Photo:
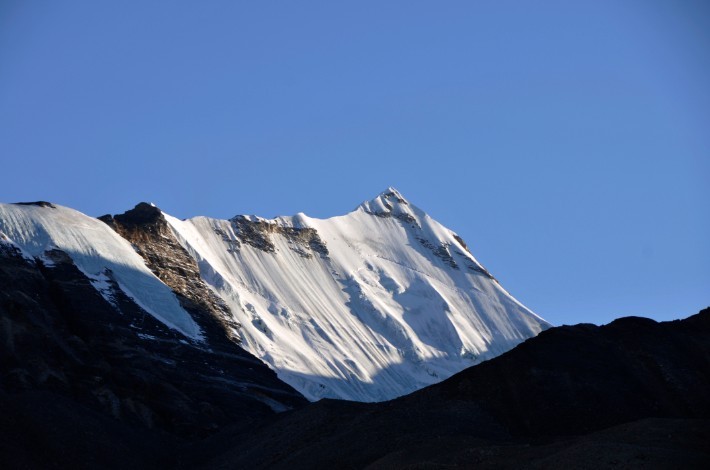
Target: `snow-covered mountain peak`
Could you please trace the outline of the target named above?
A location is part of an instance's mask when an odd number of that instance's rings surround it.
[[[389,199],[393,199],[400,203],[404,204],[408,204],[408,202],[398,190],[390,185],[385,191],[381,192],[379,196]]]
[[[204,327],[184,309],[176,295],[205,303],[240,345],[275,369],[279,377],[312,400],[325,397],[367,401],[388,400],[443,379],[463,369],[504,352],[547,327],[547,323],[517,301],[477,262],[462,239],[403,197],[395,188],[389,188],[346,215],[321,220],[302,214],[268,219],[256,216],[236,216],[226,221],[202,216],[181,221],[144,202],[124,214],[93,219],[75,211],[46,203],[25,206],[0,204],[0,246],[14,245],[32,259],[46,260],[48,251],[64,251],[107,299],[120,290],[163,323],[210,348],[211,328]]]
[[[363,202],[355,211],[362,211],[368,214],[383,217],[394,217],[404,222],[413,223],[419,225],[422,219],[428,216],[422,211],[405,199],[399,191],[392,187],[389,187],[373,199]]]
[[[387,210],[391,210],[396,207],[401,206],[409,206],[409,201],[406,200],[398,190],[393,187],[389,187],[383,191],[373,199],[364,202],[357,208],[362,208],[371,210],[374,208],[386,208]]]
[[[504,352],[548,325],[507,293],[470,253],[462,239],[404,198],[395,188],[389,188],[346,215],[321,220],[301,214],[267,219],[254,216],[237,216],[227,221],[202,217],[182,221],[165,215],[178,241],[197,262],[203,280],[220,296],[242,327],[238,332],[243,346],[270,365],[282,379],[313,400],[325,397],[367,401],[387,400],[441,380],[469,366]]]

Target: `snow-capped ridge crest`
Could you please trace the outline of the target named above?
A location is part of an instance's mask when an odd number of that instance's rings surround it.
[[[408,202],[396,188],[389,186],[386,190],[382,192],[379,196],[389,199],[394,199],[398,202],[406,205]]]
[[[387,216],[403,214],[405,218],[414,217],[416,213],[420,215],[426,215],[423,211],[412,204],[395,188],[391,186],[378,194],[375,198],[363,202],[355,208],[352,212],[363,211],[370,214]],[[265,217],[254,214],[237,214],[226,220],[233,222],[244,222],[298,228],[306,228],[310,226],[310,221],[317,220],[328,220],[330,217],[323,219],[315,219],[303,212],[299,212],[293,215],[282,215],[271,217]],[[337,217],[349,215],[347,214],[334,216]]]
[[[154,256],[175,258],[180,266],[188,266],[217,298],[232,323],[241,327],[229,330],[245,348],[270,365],[282,379],[313,400],[325,397],[369,401],[387,400],[448,377],[466,367],[503,352],[545,328],[547,324],[506,292],[473,256],[462,239],[406,199],[397,189],[390,187],[348,214],[324,219],[311,218],[302,213],[270,219],[254,216],[238,216],[225,220],[200,216],[181,221],[144,202],[124,214],[95,219],[70,209],[0,204],[0,249],[12,250],[16,244],[29,257],[52,261],[45,253],[55,247],[67,254],[108,302],[119,290],[156,319],[195,342],[207,344],[209,332],[183,308],[175,292],[150,269]],[[163,273],[175,264],[163,260],[157,265]]]
[[[386,202],[390,205],[403,205],[408,206],[410,204],[399,191],[395,188],[391,186],[381,192],[374,198],[370,200],[364,202],[358,207],[362,207],[378,203],[378,202],[382,203]]]
[[[326,397],[368,401],[387,400],[442,379],[469,366],[503,352],[540,331],[547,324],[506,292],[476,260],[460,237],[410,202],[395,188],[390,187],[347,214],[324,219],[311,218],[303,214],[266,219],[247,215],[226,220],[195,218],[184,222],[168,217],[168,221],[181,244],[199,263],[204,279],[230,308],[240,325],[240,343],[271,366],[281,378],[313,400]]]
[[[356,210],[361,210],[369,214],[381,217],[394,217],[408,223],[418,224],[419,218],[425,214],[406,200],[399,191],[393,187],[389,187],[373,199],[362,203]]]

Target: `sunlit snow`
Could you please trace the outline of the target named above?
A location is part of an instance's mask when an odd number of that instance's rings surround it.
[[[147,268],[143,260],[134,250],[129,243],[104,223],[72,209],[59,206],[49,207],[30,205],[0,204],[0,230],[11,243],[19,247],[26,256],[41,259],[46,265],[52,262],[46,255],[47,251],[56,248],[66,253],[80,270],[89,277],[92,284],[110,303],[114,303],[108,276],[108,272],[122,291],[142,308],[166,325],[193,339],[201,339],[201,332],[190,316],[180,305],[174,293]]]
[[[546,323],[512,297],[485,271],[455,235],[405,199],[393,187],[344,216],[321,220],[301,214],[269,220],[250,217],[283,227],[313,228],[327,248],[328,254],[308,253],[277,231],[267,234],[275,250],[269,252],[239,241],[238,227],[230,221],[199,217],[184,221],[165,215],[177,238],[198,262],[202,277],[227,304],[243,327],[240,332],[244,347],[270,365],[282,379],[312,400],[327,397],[364,401],[387,400],[439,381],[467,367],[505,351],[546,327]]]
[[[345,216],[321,220],[302,214],[269,220],[253,216],[222,220],[200,217],[182,221],[164,214],[177,239],[197,261],[203,280],[225,301],[241,328],[237,332],[245,348],[271,366],[281,378],[312,400],[325,397],[374,402],[393,398],[442,380],[463,369],[504,352],[548,325],[507,293],[475,259],[460,238],[390,188]],[[116,288],[161,322],[192,339],[203,339],[198,325],[180,305],[174,293],[151,272],[130,244],[104,223],[64,207],[0,204],[0,242],[17,248],[26,258],[40,260],[48,267],[53,261],[48,250],[57,249],[66,253],[100,293],[115,307]]]

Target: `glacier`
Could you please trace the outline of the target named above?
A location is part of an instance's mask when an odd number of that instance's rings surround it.
[[[238,216],[229,220],[200,217],[182,220],[163,214],[181,244],[198,263],[203,280],[225,301],[240,327],[241,345],[275,370],[280,378],[312,400],[335,398],[359,401],[381,401],[395,398],[444,379],[468,367],[502,353],[548,327],[548,323],[513,298],[473,256],[462,239],[404,198],[395,188],[390,188],[347,215],[319,220],[302,214],[266,219],[254,216]]]

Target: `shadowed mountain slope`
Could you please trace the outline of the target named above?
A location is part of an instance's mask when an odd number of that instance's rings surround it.
[[[581,325],[553,328],[497,358],[466,370],[441,383],[389,402],[374,404],[326,400],[276,415],[252,413],[227,417],[221,431],[207,438],[193,437],[185,439],[117,417],[104,407],[90,409],[62,391],[1,393],[0,453],[5,461],[33,468],[63,467],[156,468],[180,465],[187,468],[601,468],[706,468],[710,461],[707,445],[710,435],[710,310],[681,321],[659,323],[639,318],[623,318],[605,326]],[[186,407],[164,410],[175,420],[184,420]],[[222,392],[207,388],[200,393],[207,402]]]
[[[261,417],[306,404],[305,399],[289,386],[280,381],[268,367],[238,346],[216,326],[211,313],[198,305],[188,305],[200,331],[201,339],[187,337],[149,313],[118,285],[128,277],[136,285],[153,285],[149,270],[142,271],[123,265],[119,276],[107,268],[101,280],[101,289],[96,288],[97,276],[91,277],[78,267],[71,254],[56,247],[44,251],[40,257],[33,257],[12,243],[0,238],[0,390],[22,401],[21,395],[40,391],[87,408],[131,426],[160,430],[183,436],[202,436],[213,433],[223,425],[251,417]],[[98,230],[106,226],[102,222],[87,218]],[[38,206],[44,211],[56,211],[54,207]]]
[[[604,463],[597,450],[639,468],[652,464],[671,468],[681,456],[690,467],[710,462],[703,439],[710,436],[710,309],[685,320],[661,323],[641,318],[623,318],[604,326],[580,325],[552,328],[503,355],[466,370],[445,381],[391,402],[365,405],[346,402],[325,401],[279,416],[270,424],[245,433],[235,430],[230,437],[218,436],[223,453],[196,453],[195,462],[208,460],[210,468],[248,467],[261,468],[324,468],[346,465],[356,468],[439,468],[450,464],[467,468],[476,464],[496,466],[558,466]],[[631,447],[647,458],[637,460]]]

